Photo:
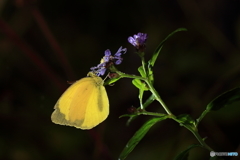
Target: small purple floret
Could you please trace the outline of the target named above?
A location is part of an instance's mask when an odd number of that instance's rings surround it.
[[[128,39],[128,42],[133,45],[136,49],[143,49],[145,48],[145,44],[147,39],[147,34],[145,33],[140,33],[136,34],[131,37],[131,35]]]
[[[115,54],[114,56],[111,55],[111,51],[109,49],[105,50],[105,55],[102,60],[103,60],[103,62],[94,67],[90,68],[94,73],[96,73],[97,76],[101,76],[104,75],[107,69],[108,68],[112,65],[114,64],[117,65],[121,64],[123,59],[121,56],[121,55],[126,53],[127,49],[126,48],[122,48],[122,45]]]

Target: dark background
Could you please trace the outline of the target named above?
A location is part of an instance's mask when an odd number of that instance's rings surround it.
[[[86,76],[90,68],[98,64],[106,49],[110,49],[114,53],[122,46],[128,48],[128,52],[124,56],[124,62],[117,68],[126,73],[137,74],[137,68],[140,64],[140,58],[134,53],[134,49],[127,41],[128,36],[141,32],[148,33],[146,59],[150,56],[161,40],[174,30],[180,27],[188,28],[188,32],[179,32],[168,40],[161,53],[154,69],[155,73],[155,86],[165,102],[175,115],[186,113],[194,118],[198,117],[212,99],[221,93],[240,85],[240,54],[239,50],[240,42],[240,0],[137,0],[128,1],[124,0],[70,0],[0,0],[0,7],[0,92],[0,159],[8,160],[92,160],[108,160],[117,159],[127,142],[136,131],[149,117],[141,116],[128,127],[126,125],[127,118],[118,118],[121,114],[126,114],[129,107],[139,105],[138,98],[138,91],[131,83],[131,79],[122,79],[113,86],[106,86],[110,102],[110,114],[106,121],[89,131],[80,130],[73,127],[61,126],[52,123],[50,117],[53,111],[53,107],[60,96],[68,86],[67,81],[74,81]],[[173,159],[178,153],[197,141],[191,133],[171,120],[167,120],[155,125],[127,158],[133,160],[146,160]],[[236,151],[240,154],[239,137],[240,103],[235,103],[230,106],[208,114],[199,127],[201,137],[207,137],[206,142],[214,149],[219,152]],[[209,158],[209,152],[203,149],[194,149],[190,155],[190,159],[200,160]],[[149,107],[149,111],[163,111],[158,103],[154,103]]]

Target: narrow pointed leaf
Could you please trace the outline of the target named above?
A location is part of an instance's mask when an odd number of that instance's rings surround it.
[[[162,42],[161,45],[159,48],[157,48],[153,55],[151,59],[148,63],[150,64],[148,65],[153,67],[156,61],[156,59],[157,59],[160,52],[163,46]]]
[[[121,153],[119,157],[119,160],[124,160],[132,151],[140,141],[146,134],[152,126],[158,122],[163,120],[167,118],[167,116],[162,116],[164,117],[157,118],[153,118],[146,122],[133,136],[128,142],[127,144]]]
[[[190,146],[185,150],[181,152],[181,153],[176,156],[174,160],[188,160],[188,158],[190,150],[196,147],[202,147],[202,146],[198,144],[194,144]]]
[[[140,80],[138,79],[133,79],[132,81],[133,85],[139,89],[140,90],[146,91],[149,90],[146,86],[146,84]]]
[[[152,57],[149,61],[149,63],[148,61],[149,65],[154,66],[156,60],[162,48],[164,43],[172,36],[176,33],[180,31],[187,31],[187,29],[185,28],[179,28],[177,29],[168,35],[158,46],[154,52]]]
[[[213,100],[207,105],[207,110],[211,111],[215,111],[227,106],[233,103],[234,102],[239,101],[240,99],[240,87],[233,89],[224,93],[217,97]]]
[[[207,105],[206,110],[204,110],[200,116],[196,121],[196,125],[198,125],[203,118],[205,117],[208,112],[212,111],[216,111],[224,107],[226,107],[234,102],[239,101],[240,99],[240,88],[238,87],[239,88],[235,88],[226,92],[225,92],[214,99]]]
[[[105,84],[103,85],[109,85],[114,83],[121,79],[123,77],[118,77],[116,78],[109,79],[103,83]]]
[[[137,115],[138,114],[126,114],[119,116],[119,118],[126,117],[130,117],[130,118]]]
[[[141,76],[145,78],[146,77],[146,73],[144,71],[143,66],[140,66],[138,69],[139,72]]]

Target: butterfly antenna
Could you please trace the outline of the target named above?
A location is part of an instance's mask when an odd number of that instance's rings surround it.
[[[103,80],[104,82],[107,78],[107,76],[108,78],[110,73],[109,72]]]

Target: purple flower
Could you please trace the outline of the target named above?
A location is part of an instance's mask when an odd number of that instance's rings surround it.
[[[97,76],[101,76],[105,74],[106,70],[112,65],[118,65],[122,63],[123,57],[122,59],[121,55],[126,53],[127,49],[126,48],[122,48],[122,45],[115,54],[113,57],[111,54],[111,52],[108,48],[105,52],[105,56],[102,58],[101,63],[94,67],[90,68],[93,72],[95,72]]]
[[[141,50],[145,49],[145,45],[147,38],[147,34],[145,33],[140,33],[133,35],[133,37],[130,36],[128,39],[128,42],[132,44],[137,50]]]
[[[100,76],[105,74],[106,69],[105,65],[107,65],[105,63],[101,63],[97,65],[97,66],[89,68],[95,73],[96,73],[97,76]]]

